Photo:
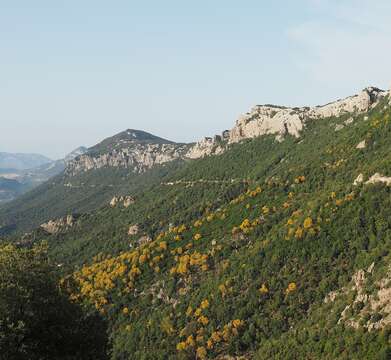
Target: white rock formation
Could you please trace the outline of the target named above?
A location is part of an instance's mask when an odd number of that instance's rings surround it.
[[[220,139],[204,138],[204,139],[198,142],[193,146],[190,149],[186,154],[186,157],[192,159],[196,159],[204,156],[211,155],[216,155],[221,153],[225,150],[221,143],[221,137]]]
[[[115,197],[112,198],[109,204],[110,204],[111,207],[115,207],[118,203],[119,202],[119,198],[115,196]]]
[[[207,138],[199,142],[192,147],[186,155],[191,158],[197,158],[223,152],[225,149],[221,142],[223,139],[229,144],[240,142],[245,139],[257,137],[262,135],[271,134],[276,135],[276,138],[279,142],[287,133],[298,138],[306,123],[309,119],[321,119],[331,117],[338,117],[344,114],[351,113],[353,114],[365,112],[376,105],[379,101],[389,94],[389,91],[385,91],[372,87],[365,89],[359,94],[321,106],[296,108],[275,106],[271,105],[257,105],[237,120],[233,129],[225,131],[222,135],[214,138]],[[345,125],[350,125],[355,119],[352,117],[345,121]]]
[[[364,181],[364,177],[362,173],[360,173],[355,180],[354,179],[353,185],[357,186],[358,185]]]
[[[119,204],[122,203],[122,205],[126,208],[135,203],[135,199],[131,196],[114,196],[111,200],[109,204],[111,207],[115,207]]]
[[[131,225],[128,230],[128,235],[131,236],[138,234],[139,230],[139,227],[136,223],[135,225]]]
[[[40,227],[50,234],[55,234],[62,230],[67,229],[73,226],[76,220],[74,216],[72,215],[67,215],[66,217],[54,220],[51,220],[46,223],[41,224]]]
[[[366,148],[366,140],[363,140],[357,144],[356,149],[362,149]]]
[[[84,154],[69,163],[66,171],[68,175],[75,175],[79,173],[94,169],[98,169],[106,167],[118,167],[129,168],[136,173],[141,173],[151,168],[156,165],[163,164],[183,157],[183,153],[187,150],[187,146],[179,144],[132,144],[132,146],[113,150],[109,153],[105,153],[95,156],[88,154]]]
[[[391,177],[387,177],[382,175],[378,173],[375,173],[374,175],[369,178],[369,180],[364,184],[369,184],[384,183],[388,186],[390,186],[391,184]]]
[[[150,243],[152,240],[153,239],[149,236],[147,235],[143,235],[145,236],[140,237],[137,242],[139,246],[140,246]]]
[[[359,94],[321,106],[295,108],[270,105],[256,105],[247,113],[241,116],[236,122],[233,128],[211,138],[206,138],[194,144],[179,144],[159,141],[155,143],[152,137],[149,142],[139,141],[135,132],[129,132],[129,136],[133,134],[132,138],[118,139],[116,143],[110,145],[109,150],[101,151],[96,154],[90,153],[82,154],[68,163],[66,173],[72,176],[89,170],[107,167],[118,167],[127,168],[134,173],[141,173],[159,164],[164,164],[177,159],[197,159],[205,156],[221,154],[227,149],[227,145],[239,142],[243,140],[269,134],[274,135],[277,141],[283,141],[285,135],[289,134],[298,138],[307,121],[326,118],[351,113],[352,115],[342,126],[351,124],[354,120],[353,115],[367,111],[374,106],[390,92],[370,87],[365,89]]]

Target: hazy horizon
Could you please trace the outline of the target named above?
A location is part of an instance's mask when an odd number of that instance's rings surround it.
[[[391,36],[390,3],[384,0],[377,2],[376,7],[367,2],[348,0],[344,1],[302,0],[293,3],[248,1],[240,4],[232,1],[200,2],[188,4],[179,1],[138,3],[121,0],[112,5],[102,1],[56,2],[38,0],[33,2],[4,3],[0,5],[0,75],[2,80],[0,88],[1,104],[0,152],[37,153],[57,160],[81,145],[87,147],[128,128],[140,129],[177,142],[192,142],[232,127],[237,117],[255,104],[270,103],[281,105],[298,106],[322,104],[357,93],[367,85],[388,89],[391,81],[391,69],[388,62],[391,56],[391,47],[386,46]]]

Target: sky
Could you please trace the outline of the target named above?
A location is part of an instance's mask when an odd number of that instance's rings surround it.
[[[289,0],[281,1],[249,0],[145,1],[125,0],[0,0],[0,151],[40,153],[55,159],[61,158],[78,146],[91,146],[107,137],[129,128],[144,130],[173,141],[188,142],[214,135],[232,127],[236,119],[253,105],[267,103],[292,106],[317,105],[351,95],[370,85],[388,89],[391,84],[391,0],[377,0],[375,4],[366,0]]]

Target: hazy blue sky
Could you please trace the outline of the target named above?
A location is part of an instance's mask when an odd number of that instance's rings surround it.
[[[0,0],[0,151],[19,152],[39,152],[54,158],[60,157],[80,145],[90,146],[102,139],[127,128],[141,129],[178,141],[192,141],[232,127],[236,117],[254,104],[269,103],[292,105],[313,105],[350,95],[370,84],[388,88],[391,81],[391,1],[335,0],[235,1],[227,0],[167,1],[99,0]]]

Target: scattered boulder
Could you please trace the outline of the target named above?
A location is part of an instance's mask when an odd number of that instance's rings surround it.
[[[354,121],[353,117],[351,117],[347,119],[344,123],[346,125],[352,124]]]
[[[391,184],[391,177],[387,177],[382,175],[378,173],[376,173],[364,184],[366,184],[384,183],[388,186],[390,186]]]
[[[359,142],[356,147],[356,149],[362,149],[366,148],[366,140],[362,140],[364,141]]]
[[[118,204],[119,200],[119,198],[115,196],[115,197],[112,198],[110,202],[110,206],[113,207],[114,207]]]
[[[138,245],[141,246],[145,244],[150,243],[152,240],[153,239],[149,236],[147,235],[143,235],[145,236],[140,237],[137,242],[138,242]]]
[[[139,231],[139,227],[136,223],[135,225],[131,225],[128,230],[128,235],[130,236],[137,235]]]
[[[131,205],[135,203],[135,199],[131,196],[114,196],[109,203],[111,207],[115,207],[119,204],[122,203],[125,208],[127,208]]]
[[[354,179],[353,185],[357,186],[358,185],[364,181],[364,177],[362,173],[360,173],[355,180]]]
[[[129,196],[125,196],[123,202],[124,207],[127,208],[131,205],[135,203],[135,199],[133,197]]]

